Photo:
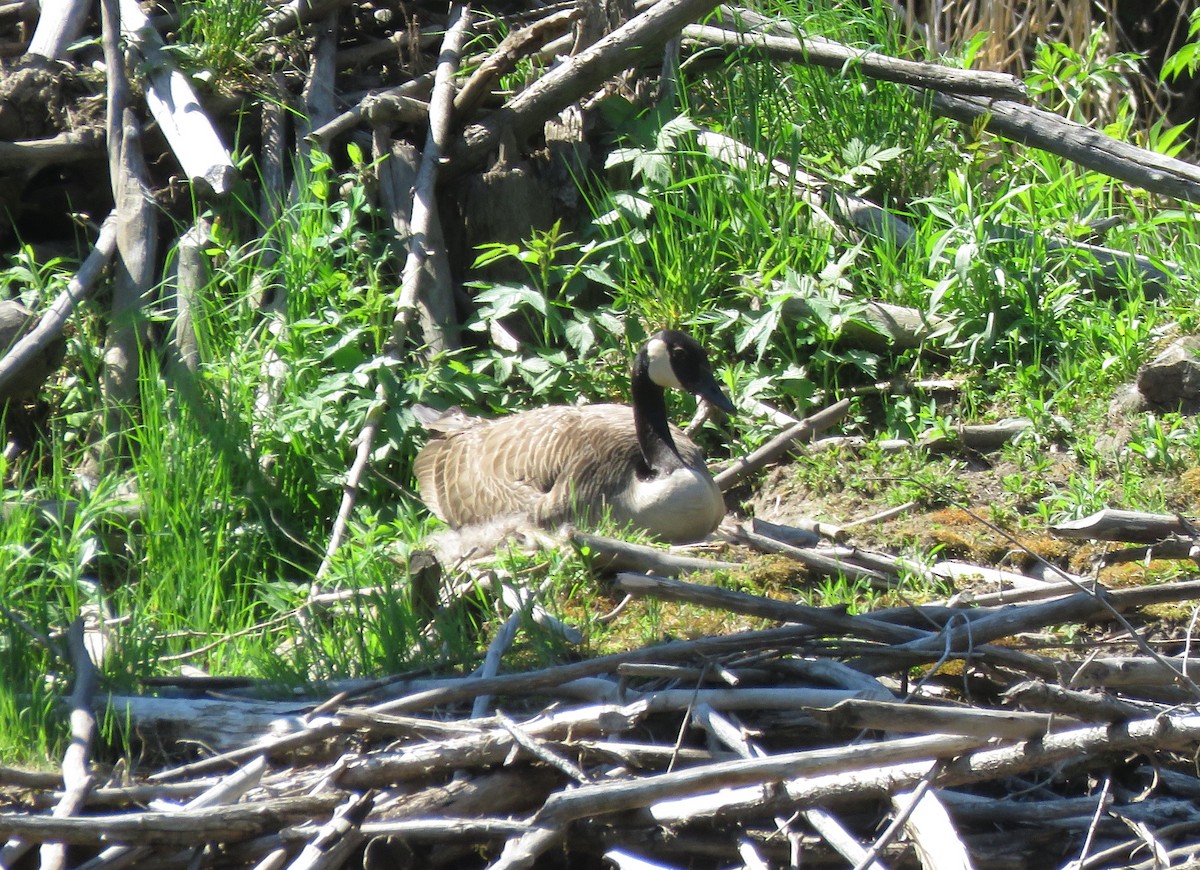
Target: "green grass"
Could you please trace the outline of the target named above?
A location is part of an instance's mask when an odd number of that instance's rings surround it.
[[[211,273],[197,318],[203,365],[189,376],[145,351],[128,465],[84,486],[76,476],[94,436],[104,325],[103,297],[84,306],[71,327],[67,365],[45,393],[50,409],[44,440],[5,468],[7,514],[0,538],[0,760],[52,765],[63,749],[62,696],[70,680],[61,634],[83,605],[101,602],[118,617],[102,673],[105,688],[134,690],[140,677],[176,673],[184,663],[216,674],[260,677],[283,687],[425,667],[468,668],[476,663],[498,620],[492,592],[471,592],[439,614],[430,633],[413,612],[405,557],[435,525],[414,495],[410,465],[422,437],[408,408],[418,400],[494,414],[549,402],[624,400],[629,351],[659,325],[682,325],[705,339],[729,392],[802,415],[850,387],[892,378],[956,376],[964,382],[958,401],[947,406],[919,393],[858,400],[846,429],[878,439],[1021,414],[1035,420],[1035,434],[1004,449],[992,516],[1027,530],[1106,506],[1185,511],[1195,500],[1181,479],[1200,464],[1200,426],[1177,415],[1143,415],[1109,438],[1108,399],[1171,329],[1196,329],[1200,255],[1193,207],[1164,203],[1102,176],[934,118],[908,90],[844,72],[770,63],[746,54],[724,64],[685,68],[678,104],[648,113],[614,99],[602,109],[615,148],[603,173],[578,179],[590,212],[580,226],[558,226],[519,245],[486,245],[476,256],[522,262],[525,280],[475,287],[467,349],[418,363],[383,362],[399,280],[387,220],[367,194],[370,169],[356,149],[313,155],[300,198],[273,227],[258,227],[250,187],[212,209]],[[722,630],[719,617],[647,601],[607,629],[592,620],[613,605],[582,554],[569,550],[533,557],[501,552],[493,570],[531,587],[550,577],[550,609],[586,629],[586,652],[606,651],[690,630]],[[793,486],[885,505],[914,500],[931,509],[970,498],[961,457],[882,453],[872,445],[856,453],[820,454],[796,464]],[[911,244],[847,232],[758,167],[729,165],[699,147],[700,129],[724,132],[763,153],[890,207],[915,229]],[[387,388],[388,408],[346,541],[320,587],[366,591],[333,608],[309,608],[310,590],[377,380]],[[841,343],[842,332],[869,298],[915,307],[949,323],[938,353],[864,351]],[[818,34],[911,57],[883,7],[826,1],[764,4]],[[1149,300],[1137,274],[1105,282],[1091,258],[1047,250],[1045,237],[1082,238],[1089,222],[1119,218],[1103,243],[1174,264],[1164,298]],[[38,309],[60,290],[73,264],[35,259],[26,249],[0,275],[0,288]],[[743,414],[699,435],[714,458],[749,450],[774,434],[774,427]],[[1089,95],[1065,91],[1068,53],[1047,51],[1035,81],[1044,98],[1076,113],[1086,110]],[[248,32],[250,19],[209,19],[217,4],[188,4],[184,32],[206,51],[221,44],[221,26]],[[565,655],[560,642],[527,625],[505,667],[540,664]],[[1088,88],[1111,87],[1125,62],[1082,54]],[[812,600],[870,606],[870,592],[831,579]],[[233,46],[230,56],[204,55],[198,66],[252,73],[250,48]],[[519,352],[495,350],[485,338],[495,322],[524,338]],[[39,499],[77,501],[72,518],[51,521],[32,505]],[[264,290],[287,293],[281,315],[264,319],[258,303]],[[1149,148],[1178,150],[1176,130],[1141,133]],[[785,314],[790,297],[808,300],[816,315],[800,322]],[[142,505],[136,521],[114,510],[131,497]],[[693,410],[687,398],[672,400],[678,418]],[[1070,470],[1050,463],[1052,444]]]

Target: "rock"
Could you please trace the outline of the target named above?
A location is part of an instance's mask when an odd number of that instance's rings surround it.
[[[1148,402],[1157,406],[1193,412],[1200,408],[1200,336],[1187,336],[1177,340],[1152,361],[1142,366],[1137,375],[1137,389]]]

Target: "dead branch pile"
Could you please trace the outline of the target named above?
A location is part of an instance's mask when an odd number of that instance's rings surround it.
[[[96,707],[145,741],[206,747],[197,759],[146,775],[96,778],[70,752],[61,777],[0,769],[9,809],[0,813],[6,867],[31,848],[66,844],[83,867],[152,866],[336,867],[351,861],[370,867],[599,865],[600,856],[619,867],[822,865],[842,860],[856,867],[1171,866],[1200,849],[1200,782],[1191,759],[1200,740],[1195,664],[1151,649],[1131,623],[1138,608],[1200,595],[1200,580],[1111,591],[1056,570],[1038,577],[947,563],[930,568],[936,576],[978,577],[995,589],[941,602],[854,615],[840,608],[816,608],[647,573],[618,572],[616,586],[628,593],[720,609],[777,623],[776,627],[664,644],[527,672],[348,682],[321,699],[261,701],[262,686],[221,687],[208,679],[179,680],[172,695],[96,697]],[[895,584],[905,567],[893,559],[828,542],[807,549],[782,542],[806,531],[776,527],[726,530],[728,537],[769,539],[822,571],[858,572]],[[696,560],[580,534],[601,561],[641,568],[648,552],[661,573],[695,569]],[[1044,653],[1044,630],[1068,625],[1115,628],[1108,639],[1133,654],[1106,653],[1102,644],[1050,658]],[[88,659],[79,628],[71,636],[80,673],[73,706],[89,710]],[[87,746],[91,717],[81,717],[74,747]],[[537,606],[527,596],[516,615]]]

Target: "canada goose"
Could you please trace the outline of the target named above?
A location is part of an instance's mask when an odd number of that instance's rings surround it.
[[[458,411],[442,414],[420,407],[417,414],[434,436],[416,457],[414,470],[424,502],[434,514],[456,529],[508,517],[525,517],[544,527],[578,519],[597,519],[606,509],[617,523],[634,525],[668,541],[695,541],[716,528],[725,513],[724,498],[706,468],[702,450],[667,420],[664,387],[684,388],[729,413],[735,408],[715,381],[704,349],[692,337],[675,330],[663,330],[650,337],[634,359],[631,380],[632,406],[609,404],[544,407],[493,420],[470,418]]]

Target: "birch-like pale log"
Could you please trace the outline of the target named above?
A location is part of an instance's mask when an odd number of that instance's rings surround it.
[[[27,49],[27,53],[51,59],[61,59],[65,57],[67,48],[78,39],[82,33],[93,4],[83,0],[40,0],[40,13],[37,26]]]
[[[146,103],[188,178],[202,189],[220,195],[228,193],[238,175],[229,153],[187,79],[166,53],[161,39],[136,0],[120,0],[121,31],[131,49],[140,55],[143,62],[141,67],[146,75]]]

